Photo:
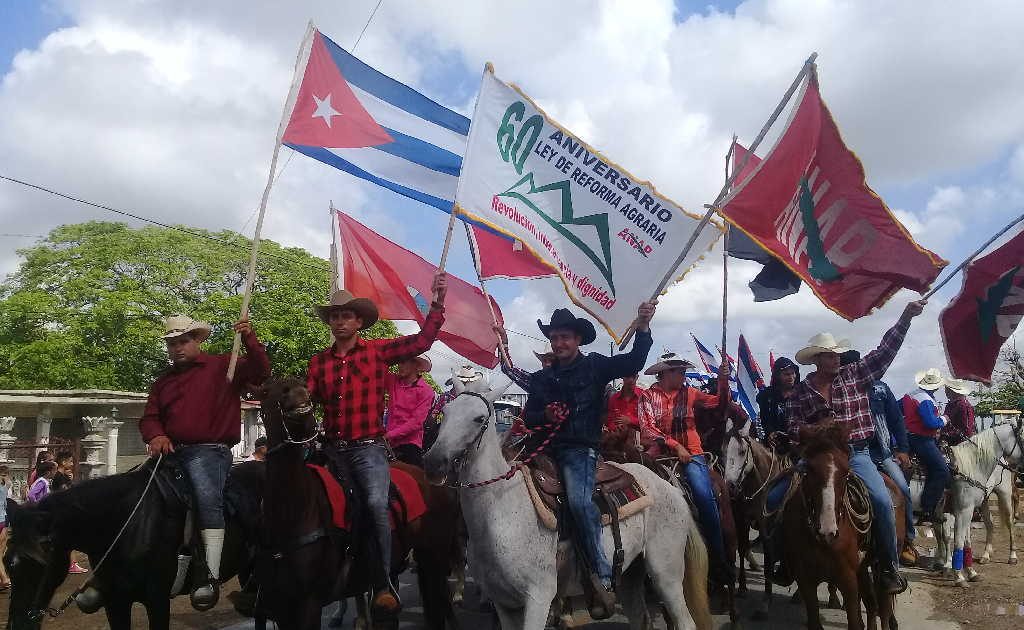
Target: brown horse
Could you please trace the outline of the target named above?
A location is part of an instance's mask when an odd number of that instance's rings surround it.
[[[322,483],[306,466],[304,448],[318,437],[319,430],[304,384],[295,378],[272,378],[265,383],[261,392],[268,443],[266,487],[262,509],[265,547],[256,564],[256,576],[260,589],[258,608],[285,630],[320,629],[322,605],[348,597],[362,597],[370,588],[369,572],[349,552],[352,540],[348,532],[332,528],[330,506]],[[416,479],[428,508],[427,515],[401,526],[394,537],[393,572],[398,574],[411,549],[417,563],[417,576],[427,627],[443,630],[447,621],[457,626],[447,586],[449,567],[448,555],[456,528],[456,513],[449,494],[426,483],[421,470],[403,466]],[[374,619],[374,627],[397,628],[398,619]]]

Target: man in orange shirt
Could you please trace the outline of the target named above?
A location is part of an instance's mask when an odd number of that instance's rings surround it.
[[[717,409],[723,412],[731,401],[728,379],[728,360],[723,359],[718,378],[718,395],[711,395],[686,384],[686,370],[695,366],[673,353],[661,355],[659,362],[647,369],[644,374],[656,376],[657,382],[646,391],[640,402],[639,415],[643,443],[648,452],[657,455],[674,454],[683,465],[683,472],[690,487],[699,515],[700,526],[711,551],[713,567],[717,567],[724,572],[722,577],[728,579],[731,567],[726,558],[721,528],[719,509],[709,475],[708,467],[695,421],[694,409]]]
[[[607,405],[607,411],[606,430],[615,431],[629,427],[635,430],[640,430],[639,415],[639,402],[644,390],[637,386],[638,373],[623,377],[622,388],[609,397]]]

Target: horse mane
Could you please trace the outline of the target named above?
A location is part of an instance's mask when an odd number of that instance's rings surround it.
[[[980,483],[986,483],[997,461],[1001,455],[999,441],[995,427],[984,430],[957,445],[951,447],[958,468],[961,473]]]
[[[830,422],[822,424],[804,425],[799,432],[799,441],[803,448],[804,457],[810,457],[831,450],[837,450],[845,453],[849,442],[849,432],[843,424],[836,422]]]

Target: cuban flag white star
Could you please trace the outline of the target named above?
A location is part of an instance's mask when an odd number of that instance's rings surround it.
[[[329,128],[330,128],[332,124],[331,121],[333,116],[339,116],[342,114],[333,108],[331,102],[331,95],[329,92],[326,97],[322,99],[313,94],[313,97],[316,103],[316,109],[312,115],[313,118],[319,117],[323,119]]]

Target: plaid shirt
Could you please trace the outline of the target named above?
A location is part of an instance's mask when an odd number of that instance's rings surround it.
[[[836,421],[845,424],[849,431],[849,440],[854,443],[874,436],[874,426],[870,403],[870,394],[873,382],[880,380],[894,359],[909,329],[909,321],[901,320],[884,335],[878,348],[869,353],[859,361],[841,367],[831,387],[831,402],[827,401],[812,385],[810,375],[797,384],[795,394],[786,401],[785,410],[791,437],[797,440],[800,427],[834,415]]]
[[[333,346],[313,356],[310,360],[307,377],[307,388],[312,399],[324,405],[324,429],[326,437],[344,440],[357,440],[384,436],[383,416],[385,407],[384,398],[388,383],[386,376],[389,366],[427,351],[437,336],[444,321],[443,308],[430,310],[419,333],[393,339],[367,340],[359,338],[353,348],[345,355],[339,355]]]

